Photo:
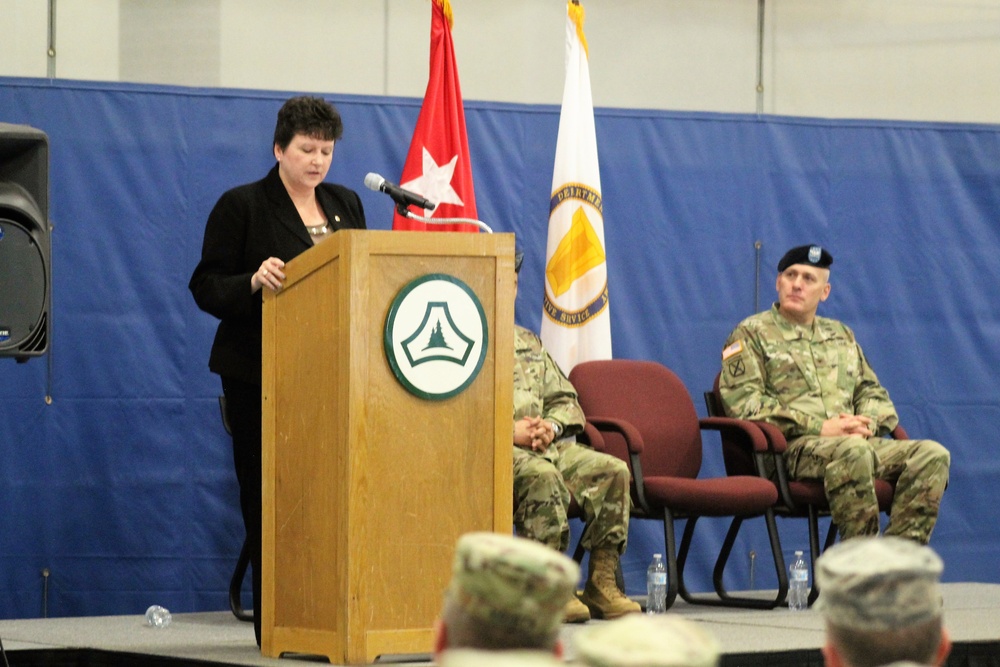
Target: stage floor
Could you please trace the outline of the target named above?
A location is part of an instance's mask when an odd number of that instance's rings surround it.
[[[254,642],[252,624],[238,621],[230,612],[175,614],[171,625],[163,629],[148,628],[141,615],[127,616],[8,620],[0,621],[0,633],[11,667],[19,665],[66,664],[174,664],[275,665],[301,664],[301,660],[262,658]],[[816,611],[790,612],[786,609],[759,611],[689,605],[679,600],[669,611],[701,623],[719,639],[724,649],[723,665],[748,664],[774,665],[815,664],[824,638],[822,618]],[[951,664],[983,664],[982,655],[997,658],[984,664],[1000,664],[1000,584],[957,583],[943,585],[944,621],[956,646],[953,658],[975,653],[977,659],[954,660]],[[572,635],[585,625],[565,626],[562,631],[568,658],[572,658]],[[89,655],[87,661],[75,663],[67,658],[71,652]],[[418,664],[429,662],[429,656],[406,656],[409,661]],[[387,661],[400,661],[398,656],[387,656]],[[48,658],[62,654],[64,659]]]

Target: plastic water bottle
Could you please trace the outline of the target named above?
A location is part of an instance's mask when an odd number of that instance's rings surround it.
[[[172,617],[170,612],[164,607],[157,605],[152,605],[146,610],[145,617],[147,625],[154,628],[165,628],[171,623]]]
[[[647,570],[647,603],[646,612],[649,614],[660,614],[666,612],[666,600],[667,578],[666,570],[663,562],[661,554],[654,554],[653,559]]]
[[[809,571],[803,558],[803,553],[800,549],[795,552],[794,559],[789,568],[789,581],[788,608],[793,611],[801,611],[806,609],[808,605],[809,585]]]

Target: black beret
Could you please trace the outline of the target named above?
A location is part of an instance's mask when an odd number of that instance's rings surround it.
[[[780,260],[777,267],[779,274],[793,264],[805,264],[821,268],[827,268],[833,263],[833,259],[829,252],[817,245],[804,245],[790,249]]]

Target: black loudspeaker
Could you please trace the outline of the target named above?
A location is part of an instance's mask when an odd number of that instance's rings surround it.
[[[50,226],[48,217],[49,201],[48,169],[49,163],[47,134],[29,126],[0,123],[0,357],[13,357],[20,361],[47,353],[50,338],[51,264]]]

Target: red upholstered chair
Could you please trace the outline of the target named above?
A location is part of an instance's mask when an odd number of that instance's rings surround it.
[[[690,603],[761,608],[773,608],[785,600],[788,584],[772,507],[778,502],[775,485],[757,475],[699,478],[702,460],[701,429],[722,431],[751,450],[766,450],[767,443],[760,429],[745,421],[718,417],[699,420],[688,392],[676,374],[656,362],[627,360],[610,360],[579,363],[569,374],[589,423],[600,431],[606,451],[628,462],[632,477],[632,518],[662,521],[668,577],[667,607],[674,602],[678,594]],[[766,519],[779,587],[775,599],[736,597],[727,592],[722,581],[725,567],[743,521],[761,515]],[[732,517],[728,531],[715,564],[713,580],[716,595],[690,594],[684,583],[684,568],[699,517]],[[679,549],[675,539],[674,521],[687,519]]]
[[[775,507],[775,515],[783,517],[808,519],[812,586],[808,600],[810,606],[819,595],[815,574],[815,563],[820,554],[832,545],[836,539],[837,527],[832,520],[821,548],[820,541],[819,518],[831,515],[822,479],[794,479],[788,474],[783,457],[787,444],[783,433],[774,425],[760,421],[752,421],[764,434],[768,443],[767,450],[755,452],[753,456],[747,456],[738,443],[729,443],[723,433],[723,448],[727,471],[731,474],[757,474],[771,480],[779,491],[779,500]],[[894,498],[895,484],[884,480],[876,480],[875,489],[881,511],[888,514]],[[706,407],[710,416],[725,416],[719,388],[720,376],[716,374],[712,392],[705,392]],[[907,439],[907,434],[900,425],[891,433],[895,439]]]

